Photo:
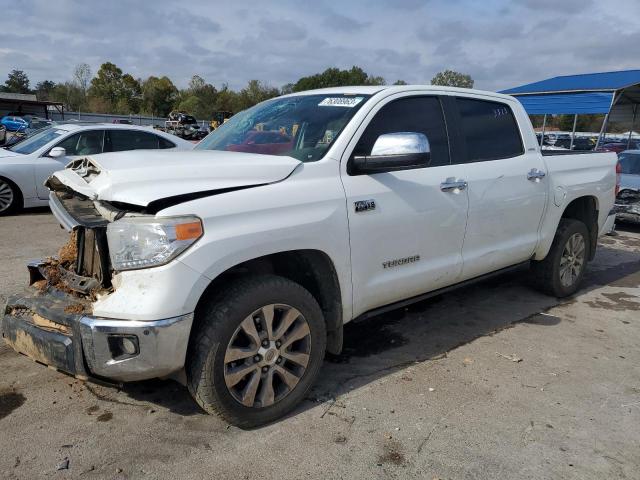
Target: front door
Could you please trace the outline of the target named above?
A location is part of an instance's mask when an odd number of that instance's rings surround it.
[[[462,173],[465,165],[450,165],[449,142],[440,99],[436,96],[405,96],[394,96],[372,109],[347,148],[342,161],[342,179],[346,194],[349,223],[355,317],[369,310],[454,283],[462,271],[462,250],[468,206],[466,189],[441,186],[447,181],[456,180]],[[412,132],[424,134],[430,143],[431,158],[429,167],[374,174],[354,174],[349,167],[354,155],[370,155],[375,141],[381,134]]]

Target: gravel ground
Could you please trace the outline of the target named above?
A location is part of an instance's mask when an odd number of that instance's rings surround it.
[[[325,362],[320,381],[308,398],[291,416],[267,427],[245,432],[201,412],[190,399],[186,389],[174,381],[151,381],[128,385],[122,390],[81,382],[39,365],[0,345],[0,478],[18,479],[55,478],[206,478],[355,479],[395,478],[640,479],[640,246],[640,228],[628,227],[616,237],[604,237],[582,290],[575,297],[561,301],[534,292],[527,285],[525,272],[514,273],[426,301],[363,323],[346,326],[346,350],[340,358]],[[0,279],[0,300],[21,289],[27,279],[25,261],[54,253],[67,237],[47,210],[0,219],[0,256],[4,273]]]

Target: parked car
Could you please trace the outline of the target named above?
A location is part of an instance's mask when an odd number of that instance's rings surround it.
[[[172,135],[143,127],[107,124],[89,124],[76,123],[53,126],[42,130],[9,147],[0,148],[0,215],[14,212],[22,207],[44,206],[48,204],[48,191],[43,182],[55,171],[64,167],[68,161],[79,156],[138,149],[173,149],[184,150],[193,148],[192,144]]]
[[[626,142],[613,142],[604,144],[598,147],[598,151],[607,152],[611,152],[620,153],[626,150],[631,150],[640,149],[640,142],[632,141],[630,143]]]
[[[571,145],[571,138],[561,137],[563,138],[558,138],[554,144],[555,147],[560,147],[566,149],[570,149],[576,151],[589,151],[594,149],[595,144],[592,139],[583,137],[575,137]]]
[[[4,126],[7,131],[14,132],[25,131],[29,126],[28,121],[22,117],[16,116],[5,116],[0,120],[0,124]]]
[[[379,86],[322,89],[269,100],[235,115],[189,152],[125,152],[78,159],[48,179],[51,209],[63,227],[71,231],[70,245],[86,253],[29,265],[31,289],[8,300],[2,327],[6,340],[15,350],[77,377],[133,381],[184,372],[189,391],[203,409],[241,427],[255,427],[286,415],[305,397],[319,373],[326,351],[337,355],[342,347],[344,322],[364,319],[494,274],[529,265],[538,288],[559,298],[576,293],[615,202],[617,155],[610,153],[541,155],[527,113],[515,98],[500,94],[443,87]],[[294,138],[287,151],[273,151],[271,142],[249,154],[231,150],[265,130]]]
[[[617,213],[616,218],[618,220],[632,222],[636,223],[640,222],[640,149],[636,150],[628,150],[619,154],[619,165],[620,185],[615,204],[615,209]]]
[[[114,119],[112,123],[117,124],[121,124],[132,125],[133,123],[131,120],[127,119]]]

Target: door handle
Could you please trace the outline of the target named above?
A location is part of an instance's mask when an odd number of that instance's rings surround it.
[[[546,173],[542,171],[535,168],[532,168],[527,174],[527,179],[531,181],[538,182],[547,175],[546,174]]]
[[[456,180],[454,177],[450,177],[440,184],[441,191],[446,192],[453,192],[465,190],[469,184],[467,182],[461,179]]]

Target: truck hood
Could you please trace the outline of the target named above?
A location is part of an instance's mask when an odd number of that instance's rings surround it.
[[[87,157],[71,162],[66,169],[54,173],[46,183],[49,188],[56,189],[56,185],[61,184],[91,199],[118,202],[145,207],[151,203],[175,197],[180,198],[184,196],[195,198],[224,191],[277,182],[287,178],[301,162],[291,157],[220,151],[150,151],[141,151],[110,153]]]

